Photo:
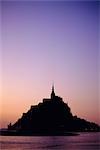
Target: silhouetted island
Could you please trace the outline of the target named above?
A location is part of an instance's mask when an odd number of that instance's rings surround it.
[[[86,120],[78,118],[77,116],[73,116],[71,112],[70,107],[65,103],[64,102],[62,98],[55,95],[54,88],[54,86],[52,86],[51,98],[49,99],[43,99],[43,103],[39,103],[38,105],[33,106],[32,105],[30,109],[27,113],[23,113],[22,117],[15,123],[12,126],[10,122],[10,125],[9,123],[7,132],[2,132],[3,135],[74,135],[78,133],[76,132],[83,132],[85,131],[89,132],[94,131],[100,131],[100,126],[94,123],[86,121]]]

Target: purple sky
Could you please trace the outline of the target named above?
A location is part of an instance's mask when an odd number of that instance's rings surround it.
[[[2,109],[1,114],[2,118],[1,120],[2,126],[6,126],[6,124],[10,121],[14,122],[21,114],[29,109],[30,105],[35,104],[42,100],[42,98],[50,96],[52,82],[56,83],[55,84],[55,90],[57,94],[63,97],[65,102],[68,102],[74,114],[84,118],[91,121],[99,122],[98,114],[99,112],[99,104],[98,77],[98,53],[99,37],[98,33],[99,29],[99,9],[98,2],[34,2],[22,1],[16,2],[6,1],[1,3],[2,13],[2,70]]]

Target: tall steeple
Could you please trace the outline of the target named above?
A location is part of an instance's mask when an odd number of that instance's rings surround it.
[[[52,86],[51,98],[52,100],[55,96],[54,87],[54,83]]]

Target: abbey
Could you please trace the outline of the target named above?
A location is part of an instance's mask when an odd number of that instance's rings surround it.
[[[57,102],[62,101],[62,98],[55,95],[54,89],[54,85],[53,84],[52,89],[51,95],[50,99],[45,98],[47,99],[43,99],[43,102],[50,101],[54,101],[56,102],[59,101]]]
[[[89,122],[83,119],[76,117],[78,116],[73,116],[73,115],[69,106],[65,103],[64,102],[62,98],[58,96],[56,96],[54,89],[54,85],[52,86],[52,90],[50,98],[43,99],[43,102],[38,104],[39,105],[31,106],[30,110],[26,113],[23,113],[22,117],[17,120],[13,125],[9,124],[8,126],[8,130],[11,131],[16,131],[16,133],[20,134],[24,134],[31,135],[29,134],[36,135],[59,135],[64,134],[67,132],[80,131],[78,132],[85,131],[99,131],[100,129],[100,128],[97,124]]]

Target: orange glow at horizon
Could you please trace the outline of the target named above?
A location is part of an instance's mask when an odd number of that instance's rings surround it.
[[[35,105],[42,101],[42,99],[46,97],[50,97],[51,91],[51,89],[47,88],[48,89],[43,89],[41,85],[40,88],[41,89],[34,92],[31,90],[27,91],[28,88],[23,87],[24,90],[18,89],[17,90],[17,86],[14,90],[14,88],[5,89],[6,92],[2,94],[2,99],[1,108],[2,108],[0,113],[1,119],[1,127],[7,127],[7,125],[11,122],[12,124],[20,118],[24,112],[26,112],[30,109],[31,105]],[[71,90],[70,92],[67,88],[67,92],[65,95],[65,91],[55,87],[55,94],[62,97],[65,103],[69,103],[68,104],[71,109],[73,115],[77,115],[79,117],[87,120],[93,122],[100,124],[99,119],[99,107],[98,100],[93,103],[93,99],[94,99],[96,95],[93,97],[88,93],[90,95],[84,95],[84,98],[83,95],[81,97],[81,93],[77,95],[77,91],[74,89],[73,95],[72,95]],[[46,95],[45,97],[46,93],[48,93],[47,96]],[[57,92],[58,90],[59,92],[59,93]],[[28,92],[27,93],[27,94],[24,93]],[[68,97],[65,96],[68,95]],[[91,103],[92,100],[92,105]],[[39,96],[38,94],[39,92]],[[33,95],[34,93],[34,97]],[[73,96],[69,96],[71,95]],[[98,111],[97,109],[98,107]],[[38,87],[37,88],[38,90]]]

